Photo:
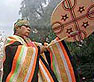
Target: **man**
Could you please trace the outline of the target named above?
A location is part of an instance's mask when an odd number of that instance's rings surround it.
[[[31,30],[30,25],[28,20],[21,19],[17,21],[14,25],[14,35],[7,38],[7,40],[5,46],[5,53],[6,55],[5,60],[3,64],[4,69],[3,80],[2,82],[58,82],[56,77],[50,66],[49,61],[47,62],[48,59],[45,59],[49,57],[45,57],[43,52],[46,50],[47,50],[47,46],[40,45],[40,44],[36,42],[32,42],[28,37]]]

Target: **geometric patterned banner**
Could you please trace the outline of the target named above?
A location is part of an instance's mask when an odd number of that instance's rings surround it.
[[[57,6],[54,10],[51,17],[51,22],[53,31],[54,31],[59,38],[64,38],[66,36],[70,35],[71,32],[73,32],[77,31],[78,33],[70,38],[69,38],[65,40],[69,42],[80,41],[89,36],[94,30],[94,1],[92,0],[62,0]]]

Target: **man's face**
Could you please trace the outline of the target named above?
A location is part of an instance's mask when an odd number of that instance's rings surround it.
[[[29,26],[20,26],[22,27],[18,27],[17,32],[18,35],[24,37],[24,36],[28,37],[29,35],[31,30]]]

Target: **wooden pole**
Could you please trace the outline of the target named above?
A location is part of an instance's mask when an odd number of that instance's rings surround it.
[[[56,43],[66,39],[77,35],[79,32],[77,31],[73,31],[75,32],[71,32],[70,35],[63,38],[53,43],[48,44],[48,48],[49,47],[52,45],[56,44]]]

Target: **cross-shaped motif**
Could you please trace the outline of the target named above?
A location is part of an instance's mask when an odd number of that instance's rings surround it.
[[[66,20],[68,17],[66,13],[63,17],[63,14],[61,20],[67,21]]]
[[[70,29],[67,29],[66,33],[71,34],[69,33],[73,32],[72,28],[68,28]]]
[[[83,13],[81,12],[85,11],[84,6],[81,7],[80,6],[78,12]]]
[[[88,25],[89,27],[88,20],[87,22],[83,22],[83,23],[82,27],[83,25],[85,29]]]

